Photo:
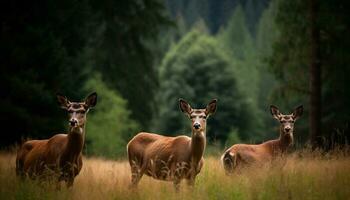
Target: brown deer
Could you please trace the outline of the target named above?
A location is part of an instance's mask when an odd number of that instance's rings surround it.
[[[60,106],[68,112],[69,120],[69,129],[68,134],[59,134],[55,135],[49,139],[43,140],[31,140],[24,143],[17,152],[16,165],[16,175],[23,177],[28,176],[32,178],[57,178],[59,184],[61,181],[65,181],[68,187],[72,186],[75,178],[79,173],[82,167],[82,151],[84,143],[85,135],[86,114],[87,114],[90,108],[95,106],[97,101],[97,93],[93,93],[88,96],[84,102],[71,102],[64,96],[60,94],[57,94],[57,98]]]
[[[302,115],[303,111],[303,106],[300,106],[295,109],[292,114],[286,115],[281,114],[279,110],[276,106],[271,105],[270,109],[272,116],[280,122],[280,130],[279,128],[280,137],[275,140],[271,140],[258,145],[246,144],[238,144],[234,145],[225,151],[221,158],[222,163],[227,174],[231,173],[236,170],[237,171],[243,167],[252,165],[253,164],[262,164],[271,161],[279,155],[285,153],[288,148],[293,144],[293,134],[294,124],[297,119]]]
[[[180,99],[179,104],[181,111],[185,113],[191,120],[192,133],[191,137],[186,136],[168,137],[156,134],[143,132],[139,133],[133,138],[130,141],[127,146],[128,157],[132,175],[131,178],[131,186],[136,187],[144,173],[147,175],[159,180],[172,181],[177,192],[179,189],[179,185],[182,179],[187,179],[189,185],[194,185],[195,177],[200,171],[203,165],[203,156],[206,144],[206,121],[209,115],[215,114],[217,101],[215,99],[210,102],[205,109],[192,109],[190,105],[184,100]]]

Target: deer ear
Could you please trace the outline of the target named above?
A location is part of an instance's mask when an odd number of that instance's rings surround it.
[[[190,114],[192,110],[191,106],[184,100],[183,99],[179,99],[179,106],[181,111],[189,115],[190,115]]]
[[[298,119],[303,113],[303,106],[301,105],[299,106],[298,107],[294,109],[293,114],[293,116],[294,120]]]
[[[270,105],[270,111],[272,115],[275,119],[279,120],[280,113],[279,109],[275,106],[274,105]]]
[[[95,106],[97,102],[97,94],[98,93],[94,92],[92,93],[86,98],[85,103],[88,108],[91,108]]]
[[[68,109],[68,107],[70,103],[66,96],[63,95],[59,93],[56,94],[57,100],[59,104],[62,109]]]
[[[206,112],[205,110],[207,116],[214,114],[215,114],[217,107],[217,101],[218,100],[214,99],[207,105],[206,110]]]

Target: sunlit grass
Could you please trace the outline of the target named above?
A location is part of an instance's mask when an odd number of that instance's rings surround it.
[[[127,161],[114,161],[95,158],[85,158],[82,171],[76,179],[73,188],[69,189],[63,187],[58,191],[52,183],[39,183],[35,181],[27,180],[21,181],[15,177],[15,154],[0,153],[0,199],[115,199],[350,199],[350,159],[348,154],[340,151],[327,154],[313,153],[306,151],[299,151],[271,164],[266,166],[249,169],[238,175],[226,176],[220,163],[218,157],[206,157],[204,167],[197,177],[195,188],[188,188],[184,180],[181,186],[180,192],[176,193],[171,182],[156,181],[144,175],[137,190],[132,190],[128,188],[130,181],[130,169]]]

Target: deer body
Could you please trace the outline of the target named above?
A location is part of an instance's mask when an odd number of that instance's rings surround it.
[[[293,114],[289,115],[282,115],[279,111],[277,107],[271,105],[271,112],[274,117],[275,118],[280,121],[281,124],[279,134],[280,132],[280,136],[278,139],[265,142],[261,144],[254,145],[250,144],[237,144],[232,146],[228,149],[224,153],[221,158],[222,163],[226,172],[230,173],[243,167],[249,166],[253,164],[261,164],[266,163],[271,161],[279,155],[284,154],[293,143],[293,129],[295,120],[301,116],[304,108],[300,106],[294,110]]]
[[[191,145],[192,139],[186,136],[170,137],[163,136],[155,134],[142,132],[136,135],[130,142],[127,149],[138,149],[139,151],[134,150],[128,151],[128,157],[133,158],[131,161],[131,165],[135,161],[139,162],[142,171],[146,174],[156,179],[162,180],[175,181],[175,179],[185,178],[190,180],[192,172],[194,177],[199,173],[203,163],[204,146],[199,154],[195,154],[192,150]],[[183,167],[183,172],[180,174],[175,174],[177,168]],[[205,138],[203,139],[202,143],[205,143]],[[194,166],[193,170],[190,166]],[[187,166],[180,166],[185,165]]]
[[[17,151],[16,164],[16,171],[17,175],[23,176],[27,175],[32,178],[41,177],[39,178],[48,177],[58,178],[58,181],[65,181],[68,187],[73,185],[74,179],[79,173],[82,167],[82,152],[84,144],[86,114],[89,108],[95,106],[96,102],[96,94],[94,93],[88,97],[85,103],[70,102],[64,97],[60,96],[59,100],[63,108],[68,110],[70,117],[70,127],[67,134],[57,134],[49,139],[43,140],[31,140],[24,143]]]
[[[138,134],[128,143],[127,147],[129,162],[131,168],[132,178],[132,186],[137,186],[137,185],[143,174],[145,174],[159,180],[173,181],[176,190],[178,190],[179,184],[182,179],[187,179],[189,185],[193,185],[197,174],[199,173],[203,165],[203,155],[205,150],[206,142],[205,131],[206,125],[205,121],[208,115],[214,113],[216,109],[216,100],[212,101],[207,107],[206,109],[193,109],[184,101],[180,99],[180,109],[184,112],[192,119],[192,137],[185,136],[169,137],[156,134],[143,132]]]

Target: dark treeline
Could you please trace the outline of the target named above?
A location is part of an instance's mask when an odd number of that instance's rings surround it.
[[[319,0],[299,1],[279,1],[279,5],[276,17],[276,22],[280,32],[280,36],[274,44],[274,50],[272,55],[269,60],[272,69],[279,79],[282,80],[280,88],[277,92],[280,98],[289,99],[288,102],[308,102],[307,111],[309,124],[305,124],[305,128],[309,134],[305,134],[303,137],[311,139],[314,147],[320,147],[331,148],[337,144],[346,144],[349,140],[350,106],[350,89],[348,86],[350,79],[350,40],[347,36],[350,30],[350,15],[348,11],[350,7],[350,2],[339,0],[333,1]]]
[[[153,63],[153,56],[150,43],[156,40],[161,27],[173,25],[164,14],[163,4],[156,0],[134,1],[96,1],[92,0],[76,1],[59,0],[31,2],[17,0],[1,2],[1,31],[0,35],[1,55],[1,70],[0,74],[1,90],[0,108],[1,112],[1,123],[4,127],[2,134],[7,134],[1,141],[1,146],[8,145],[27,137],[38,138],[44,138],[61,131],[65,130],[64,112],[59,109],[56,102],[55,93],[60,92],[71,98],[78,100],[83,99],[95,86],[87,88],[85,83],[97,73],[101,74],[103,82],[109,87],[119,92],[128,102],[127,106],[131,111],[132,116],[142,127],[147,128],[153,113],[154,101],[154,93],[158,83]]]
[[[349,15],[347,11],[350,7],[348,2],[341,0],[330,2],[325,0],[293,1],[276,0],[268,1],[221,1],[215,5],[209,0],[202,1],[167,1],[167,5],[179,27],[179,31],[174,39],[176,43],[181,44],[181,37],[194,28],[214,37],[230,58],[231,66],[236,75],[234,79],[238,82],[237,90],[242,92],[243,98],[231,100],[231,105],[241,105],[242,111],[238,117],[231,117],[226,123],[230,124],[232,130],[237,130],[238,139],[260,141],[276,137],[276,125],[268,114],[267,108],[269,104],[275,104],[281,107],[284,112],[288,112],[294,107],[300,104],[304,105],[306,111],[302,121],[298,122],[296,137],[298,143],[304,143],[310,140],[314,147],[330,148],[338,144],[346,144],[349,138],[350,106],[349,107],[350,93],[348,85],[349,79],[349,59],[350,41],[346,36],[349,31]],[[233,137],[233,141],[237,141],[235,134],[225,131],[221,140]],[[165,57],[163,64],[167,64],[170,57]],[[215,18],[211,13],[215,11],[219,13]],[[231,91],[231,96],[235,96],[238,91]]]
[[[41,139],[66,130],[65,114],[56,103],[55,93],[60,92],[75,100],[80,100],[94,90],[99,94],[96,108],[88,114],[87,129],[87,153],[107,156],[124,155],[126,142],[138,131],[155,131],[168,135],[176,135],[189,132],[189,123],[179,110],[177,103],[178,98],[184,98],[197,107],[204,106],[213,98],[218,98],[218,112],[208,122],[208,134],[210,141],[225,146],[240,142],[259,142],[277,137],[277,125],[268,111],[269,104],[277,104],[285,114],[302,103],[305,108],[304,116],[296,124],[296,141],[303,144],[313,138],[317,146],[330,148],[335,144],[346,144],[349,135],[350,91],[348,86],[350,69],[350,51],[348,2],[343,0],[330,1],[324,0],[295,1],[279,0],[231,0],[219,1],[205,0],[171,1],[149,0],[97,1],[93,0],[75,1],[60,0],[30,2],[16,0],[3,2],[0,11],[1,28],[0,33],[0,83],[1,95],[0,102],[2,133],[1,147],[12,145],[28,137]],[[319,69],[319,81],[310,81],[310,77],[317,77],[314,68]]]
[[[234,10],[237,6],[242,6],[244,9],[244,14],[247,21],[247,27],[252,33],[256,33],[256,25],[258,22],[262,13],[268,4],[269,0],[224,0],[220,1],[210,0],[193,0],[189,1],[183,0],[174,1],[170,0],[165,0],[166,4],[170,13],[174,17],[181,17],[185,18],[186,26],[190,27],[195,24],[197,20],[202,19],[205,21],[211,33],[215,33],[219,31],[220,28],[228,22]]]

